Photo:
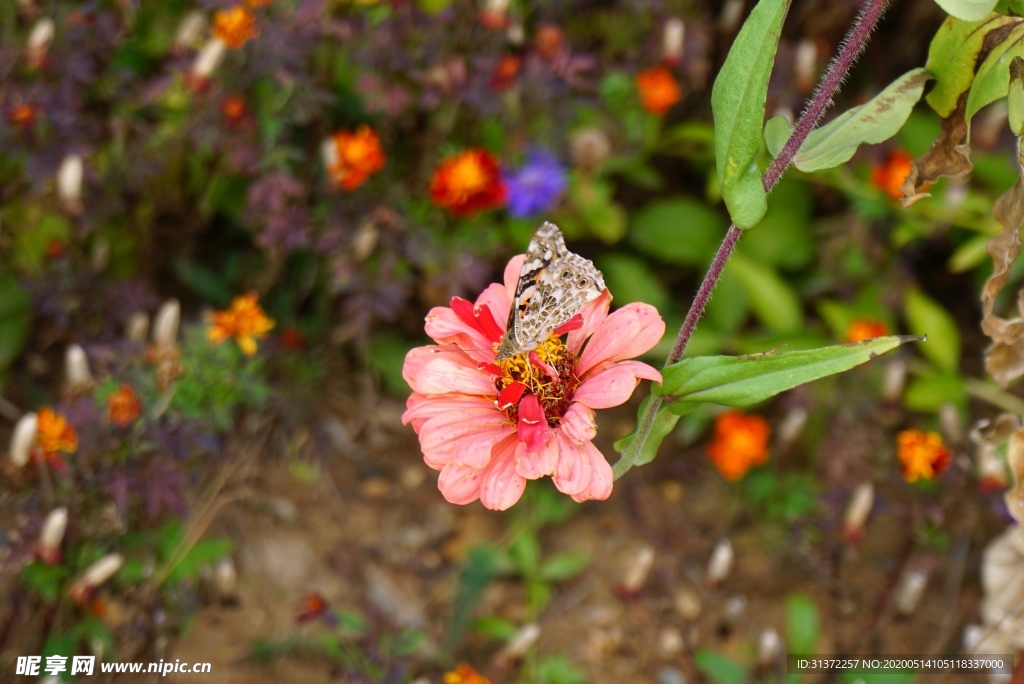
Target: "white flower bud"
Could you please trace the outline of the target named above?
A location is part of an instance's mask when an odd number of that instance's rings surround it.
[[[34,26],[29,35],[26,47],[26,58],[31,68],[38,68],[41,64],[55,35],[55,22],[51,19],[46,17],[39,20]]]
[[[135,312],[130,316],[126,325],[126,336],[129,340],[140,344],[144,343],[148,334],[149,326],[149,318],[147,314],[143,312]]]
[[[798,43],[794,59],[795,64],[796,86],[802,92],[809,92],[814,86],[816,76],[817,50],[812,40],[804,39]]]
[[[500,663],[509,663],[522,657],[537,641],[540,635],[541,631],[538,625],[534,623],[531,623],[523,626],[495,656],[495,660]]]
[[[225,42],[219,38],[215,37],[207,42],[200,51],[193,64],[192,73],[195,77],[202,79],[208,79],[220,64],[227,50],[227,46]]]
[[[846,510],[844,518],[842,533],[845,540],[852,543],[858,542],[863,535],[864,526],[872,510],[874,501],[874,489],[872,483],[864,482],[857,486],[851,497]]]
[[[65,368],[67,385],[72,389],[81,389],[92,384],[92,378],[87,357],[83,349],[77,344],[70,345],[66,351],[65,364]]]
[[[955,405],[946,401],[940,408],[938,416],[940,429],[949,444],[955,445],[964,443],[965,438],[964,429],[960,419],[960,415]]]
[[[321,144],[321,156],[324,167],[328,174],[331,174],[331,170],[337,165],[339,160],[338,153],[333,137],[326,137]]]
[[[802,434],[808,420],[808,413],[806,409],[802,408],[795,408],[788,412],[780,423],[776,431],[778,447],[780,451],[786,451],[797,441]]]
[[[685,25],[681,18],[676,17],[672,17],[665,22],[662,39],[662,57],[665,62],[671,65],[675,65],[681,62],[683,57],[685,33]]]
[[[9,457],[13,465],[18,468],[22,467],[28,462],[32,449],[36,442],[38,427],[37,413],[32,412],[24,415],[17,423],[12,436]]]
[[[119,554],[108,554],[88,567],[69,587],[68,594],[74,601],[79,602],[85,598],[90,591],[100,586],[116,574],[124,564],[124,557]]]
[[[726,33],[730,33],[737,29],[742,18],[742,14],[744,7],[744,0],[726,0],[722,4],[722,8],[719,17],[719,26],[722,32]]]
[[[906,384],[907,374],[907,364],[904,359],[898,358],[888,363],[885,367],[883,381],[883,397],[886,401],[893,402],[898,401],[902,394]]]
[[[69,209],[76,209],[80,203],[82,192],[82,184],[84,172],[84,164],[82,158],[75,153],[64,157],[57,174],[57,186],[58,196],[64,206]]]
[[[707,568],[707,578],[710,583],[715,584],[721,583],[730,573],[734,562],[734,552],[731,543],[728,539],[724,539],[715,546],[710,557]]]
[[[905,573],[896,591],[895,602],[897,610],[901,615],[908,616],[915,611],[922,597],[928,581],[928,572],[918,569]]]
[[[180,304],[175,298],[165,302],[158,311],[155,317],[153,327],[153,342],[159,346],[175,346],[180,320]]]
[[[177,31],[174,43],[176,46],[193,47],[198,47],[199,41],[207,23],[203,13],[197,10],[193,10],[187,14],[182,20]]]
[[[50,512],[44,522],[41,531],[37,548],[37,554],[42,561],[50,566],[60,562],[61,547],[68,521],[67,508],[61,507]]]
[[[776,661],[782,652],[782,642],[778,632],[774,629],[769,627],[765,629],[760,633],[758,641],[758,649],[757,662],[761,665],[767,665]]]

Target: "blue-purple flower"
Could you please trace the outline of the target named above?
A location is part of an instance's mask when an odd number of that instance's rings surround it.
[[[515,217],[527,217],[543,213],[551,209],[564,191],[567,184],[566,172],[555,156],[546,150],[536,149],[529,152],[524,162],[516,171],[506,175],[505,181],[508,189],[508,206],[510,214]]]

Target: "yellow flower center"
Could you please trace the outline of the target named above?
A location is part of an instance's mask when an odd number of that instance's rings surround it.
[[[450,175],[452,188],[463,198],[470,196],[484,189],[489,184],[489,176],[479,163],[475,155],[467,154],[457,159],[451,168]]]
[[[500,392],[514,383],[519,382],[526,386],[526,393],[531,393],[537,397],[550,426],[555,427],[572,403],[572,396],[581,382],[575,373],[578,357],[567,348],[560,337],[553,334],[534,351],[539,359],[554,372],[555,377],[547,370],[539,367],[530,361],[528,351],[497,362],[503,373],[496,381],[496,388]],[[514,404],[505,409],[506,416],[512,425],[518,425],[518,404]]]

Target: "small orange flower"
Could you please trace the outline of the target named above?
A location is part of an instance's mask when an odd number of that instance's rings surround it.
[[[658,116],[664,115],[681,97],[681,91],[677,81],[669,70],[661,65],[641,72],[636,77],[636,85],[641,97],[641,103],[644,109]]]
[[[8,118],[9,122],[14,126],[18,126],[24,131],[30,129],[34,123],[37,115],[37,109],[30,104],[24,102],[14,106],[9,113]]]
[[[845,340],[848,343],[853,343],[888,335],[889,331],[886,325],[883,321],[872,318],[857,318],[851,324],[847,332]]]
[[[316,592],[311,592],[303,597],[302,604],[296,617],[296,621],[299,625],[321,617],[328,611],[328,603],[320,593]]]
[[[504,91],[510,87],[520,72],[522,62],[522,58],[518,56],[510,54],[502,56],[490,78],[489,84],[492,89],[496,91]]]
[[[78,442],[77,434],[73,427],[68,423],[65,417],[48,407],[44,407],[37,412],[37,442],[41,450],[48,455],[59,452],[72,453],[77,450]]]
[[[565,41],[565,37],[563,31],[557,26],[550,24],[543,24],[537,28],[535,39],[535,48],[538,55],[543,59],[550,61],[554,60],[563,52]]]
[[[507,189],[502,180],[498,162],[488,151],[476,148],[465,151],[443,160],[435,170],[430,187],[430,195],[435,204],[448,210],[456,216],[468,216],[480,211],[503,206],[507,200]]]
[[[215,344],[219,344],[230,337],[234,337],[242,351],[251,357],[257,350],[256,338],[263,338],[274,326],[274,321],[268,318],[258,303],[257,293],[249,293],[234,299],[229,309],[210,313],[208,317],[210,324],[208,331],[208,339]]]
[[[902,150],[894,150],[887,155],[883,163],[874,166],[871,175],[871,183],[889,195],[892,199],[897,200],[901,198],[903,194],[901,188],[911,170],[913,161],[909,154]]]
[[[141,402],[131,386],[123,384],[106,400],[108,420],[112,425],[127,426],[136,420],[141,413]]]
[[[268,6],[272,4],[273,0],[245,0],[245,2],[249,7],[256,8],[263,8]]]
[[[941,436],[935,432],[925,432],[914,428],[900,432],[897,436],[897,456],[903,467],[903,476],[907,482],[913,482],[922,477],[926,479],[933,479],[943,472],[951,463],[951,452],[944,444]]]
[[[256,26],[252,13],[243,5],[236,5],[230,9],[217,11],[214,16],[214,34],[231,48],[236,49],[240,48],[250,40],[259,36],[259,30]]]
[[[458,665],[456,669],[448,672],[444,674],[442,680],[443,684],[490,684],[490,680],[483,676],[468,664],[463,663]]]
[[[248,112],[245,99],[239,96],[229,96],[222,101],[221,106],[221,112],[228,127],[235,127],[240,125],[246,121],[248,117]]]
[[[768,461],[768,442],[771,431],[769,424],[763,417],[756,415],[749,415],[737,410],[730,410],[716,417],[714,438],[708,448],[709,458],[724,478],[733,481],[741,479],[752,466],[761,465]]]
[[[354,190],[365,182],[369,176],[383,168],[386,158],[381,148],[379,139],[375,132],[367,125],[361,125],[352,133],[342,131],[333,135],[333,162],[329,164],[328,170],[333,180],[345,190]]]

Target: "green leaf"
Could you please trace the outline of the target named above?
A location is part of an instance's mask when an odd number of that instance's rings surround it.
[[[559,654],[553,656],[545,657],[538,662],[536,670],[536,684],[585,684],[588,680],[586,672],[573,664],[566,656]]]
[[[977,21],[987,16],[997,4],[997,0],[936,0],[936,3],[945,11],[952,16],[965,21]]]
[[[967,22],[950,16],[942,25],[931,42],[926,68],[938,80],[926,97],[927,103],[943,118],[948,117],[956,110],[960,96],[970,89],[975,77],[976,61],[984,45],[985,38],[989,32],[1020,22],[1017,18],[995,15],[991,15],[981,21]]]
[[[733,255],[726,267],[725,271],[738,279],[743,286],[752,310],[763,323],[774,332],[792,332],[800,329],[803,324],[802,306],[799,298],[790,286],[772,269],[739,253]]]
[[[888,336],[851,344],[831,346],[817,349],[739,357],[713,356],[687,358],[661,371],[665,382],[660,386],[654,385],[654,391],[668,400],[670,410],[682,416],[705,402],[740,408],[750,406],[796,386],[851,369],[904,344],[920,339],[908,336]]]
[[[31,316],[28,295],[20,285],[12,272],[0,269],[0,371],[2,371],[14,361],[21,352],[28,334]]]
[[[1009,125],[1014,134],[1018,136],[1024,135],[1024,59],[1016,55],[1012,60],[1009,67],[1010,75],[1008,90],[1008,107]]]
[[[495,616],[488,616],[475,621],[473,625],[473,632],[480,635],[493,639],[501,641],[510,641],[519,631],[519,627],[514,623],[507,619]]]
[[[909,329],[912,334],[927,338],[927,342],[921,347],[922,354],[934,363],[937,367],[950,373],[956,373],[959,365],[961,344],[958,326],[950,314],[938,303],[916,289],[908,292],[905,298],[904,309]]]
[[[793,160],[794,165],[802,171],[809,172],[832,168],[849,161],[861,144],[877,144],[894,136],[903,126],[922,94],[925,85],[932,77],[926,69],[916,68],[901,76],[866,104],[855,107],[841,114],[833,120],[810,133]],[[782,138],[781,123],[774,123],[781,117],[776,117],[768,122],[772,130],[769,139],[769,126],[766,124],[766,140],[773,155],[777,156],[788,137],[788,123],[786,137]]]
[[[761,176],[754,162],[760,146],[768,84],[783,22],[789,7],[789,0],[760,0],[740,30],[713,85],[712,106],[715,128],[716,167],[720,187],[731,216],[739,228],[750,228],[759,221],[767,207]]]
[[[631,222],[629,237],[629,242],[640,251],[663,262],[699,266],[704,266],[714,253],[728,227],[721,215],[697,200],[687,197],[679,197],[653,203],[636,213]]]
[[[968,123],[980,109],[996,100],[1007,96],[1010,77],[1010,64],[1014,58],[1024,56],[1024,24],[1017,24],[1003,40],[993,47],[977,70],[974,81],[969,92],[965,112],[965,119]]]
[[[751,258],[763,264],[784,269],[799,269],[809,264],[815,256],[815,243],[811,227],[813,203],[807,182],[784,176],[773,189],[768,211],[758,225],[758,230],[749,232],[737,245],[737,253]],[[712,303],[719,298],[721,284],[716,287]]]
[[[539,574],[540,579],[551,582],[567,580],[581,573],[591,562],[591,557],[588,553],[576,552],[565,552],[553,556],[542,563]]]
[[[939,411],[944,404],[951,404],[962,408],[967,406],[968,398],[964,384],[963,379],[956,375],[943,373],[924,377],[915,377],[910,380],[901,400],[904,407],[910,410],[925,413],[933,413]]]
[[[525,575],[532,575],[538,570],[540,559],[540,546],[537,537],[529,532],[525,532],[516,539],[509,550],[509,556],[518,571]]]
[[[643,465],[653,461],[662,442],[674,428],[680,416],[670,412],[667,406],[662,404],[659,409],[641,451],[630,463],[629,467]],[[616,441],[613,446],[618,452],[624,454],[631,445],[636,435],[636,429],[630,434]],[[621,459],[613,468],[614,477],[618,478],[628,469]],[[642,401],[638,411],[638,424],[653,397],[649,396]]]
[[[706,649],[699,649],[694,655],[694,659],[697,670],[704,674],[708,679],[716,684],[743,684],[747,678],[747,671],[744,665],[720,653]]]
[[[659,310],[665,310],[670,300],[669,295],[661,281],[651,271],[649,263],[630,255],[619,253],[609,253],[597,259],[597,264],[603,274],[610,291],[614,292],[616,303],[624,304],[638,301],[650,304]]]
[[[743,284],[732,272],[726,268],[714,289],[713,296],[706,309],[704,322],[699,329],[712,328],[718,332],[732,334],[737,332],[746,319],[749,312],[749,304]],[[769,231],[755,231],[748,234],[749,238],[762,234],[771,235]],[[700,355],[695,352],[691,355]],[[746,241],[741,241],[741,246]]]
[[[819,612],[813,600],[808,596],[801,594],[795,594],[788,597],[785,602],[786,642],[791,653],[803,655],[815,653],[821,630],[821,621]]]

